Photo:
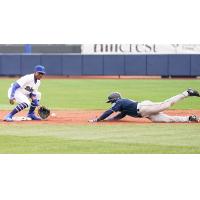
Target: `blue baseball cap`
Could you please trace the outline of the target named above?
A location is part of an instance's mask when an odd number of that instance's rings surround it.
[[[35,72],[41,73],[43,74],[47,73],[45,71],[45,67],[41,65],[37,65],[36,67],[35,65]]]

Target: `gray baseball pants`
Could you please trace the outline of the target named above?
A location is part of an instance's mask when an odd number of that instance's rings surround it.
[[[143,117],[145,117],[149,119],[153,122],[189,122],[189,116],[170,116],[166,114],[165,114],[162,112],[168,109],[175,104],[180,101],[189,96],[187,91],[186,91],[182,93],[164,101],[164,102],[155,103],[151,101],[147,100],[140,103],[138,105],[139,114]]]

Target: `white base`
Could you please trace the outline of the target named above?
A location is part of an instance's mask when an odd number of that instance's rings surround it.
[[[28,121],[33,120],[31,118],[27,117],[13,117],[13,120],[16,121]]]

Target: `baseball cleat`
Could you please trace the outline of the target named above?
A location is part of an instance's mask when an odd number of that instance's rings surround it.
[[[40,120],[42,119],[38,117],[34,114],[29,114],[28,113],[27,118],[31,118],[33,120]]]
[[[192,122],[199,122],[199,117],[195,116],[197,115],[191,115],[193,116],[189,116],[189,121]]]
[[[9,114],[4,118],[4,121],[11,122],[13,122],[12,116]]]
[[[198,91],[194,90],[191,88],[190,87],[187,91],[190,97],[191,96],[195,96],[200,97],[200,95]]]

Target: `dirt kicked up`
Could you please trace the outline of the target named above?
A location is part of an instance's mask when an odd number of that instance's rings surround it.
[[[90,124],[87,120],[92,119],[100,115],[103,111],[96,110],[84,111],[56,111],[56,110],[51,112],[53,113],[47,120],[37,121],[22,121],[8,122],[4,122],[3,119],[5,116],[9,111],[0,111],[0,123],[5,125],[8,124],[22,124],[20,123],[27,124],[47,124],[52,125],[50,124],[57,125],[55,124],[70,125],[85,125]],[[105,122],[107,121],[102,122],[98,122],[98,124],[110,125],[114,125],[121,124],[119,125],[134,124],[147,124],[152,123],[151,121],[145,118],[139,118],[125,117],[125,118],[119,121],[115,122]],[[200,116],[200,110],[170,110],[165,112],[166,114],[173,115],[185,116],[194,115]],[[21,113],[15,116],[26,116],[26,112],[19,112]]]

